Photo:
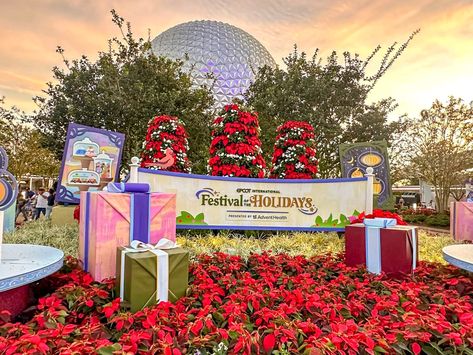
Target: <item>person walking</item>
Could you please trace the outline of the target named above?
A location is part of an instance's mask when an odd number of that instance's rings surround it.
[[[27,201],[27,207],[28,213],[31,217],[30,221],[35,219],[36,212],[37,194],[32,191],[33,193],[32,197],[28,198]]]
[[[49,190],[49,195],[47,198],[47,204],[45,217],[46,219],[50,219],[50,218],[55,201],[55,192],[52,188],[50,189]]]
[[[27,198],[32,199],[35,195],[36,194],[32,191],[31,191],[29,187],[26,187],[25,192],[26,190],[26,194],[25,199],[29,199]]]
[[[403,209],[405,202],[402,196],[401,196],[399,200],[399,205],[401,210]]]
[[[28,201],[24,198],[23,194],[19,193],[17,197],[16,211],[15,220],[15,224],[20,214],[22,214],[25,222],[29,221],[28,220],[27,215],[25,212],[25,206],[27,202]]]
[[[41,186],[38,190],[38,195],[37,193],[36,201],[35,220],[39,219],[39,218],[41,214],[46,215],[46,209],[48,205],[48,201],[49,193],[45,191],[46,190],[42,187]]]

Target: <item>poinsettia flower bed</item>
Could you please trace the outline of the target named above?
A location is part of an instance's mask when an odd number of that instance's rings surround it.
[[[300,256],[253,254],[246,260],[238,256],[217,253],[212,255],[202,255],[191,265],[189,295],[174,304],[166,302],[133,314],[122,311],[113,291],[113,280],[97,283],[81,270],[73,259],[68,259],[65,272],[56,274],[45,280],[54,291],[50,296],[40,299],[35,316],[26,323],[5,323],[6,314],[0,328],[0,353],[12,354],[39,353],[81,354],[98,352],[104,354],[121,353],[198,354],[259,354],[306,353],[310,354],[333,353],[347,354],[402,353],[472,353],[468,349],[473,348],[473,330],[472,279],[455,268],[432,263],[421,263],[414,277],[408,276],[398,280],[367,274],[363,269],[346,267],[341,256],[317,256],[310,259]]]

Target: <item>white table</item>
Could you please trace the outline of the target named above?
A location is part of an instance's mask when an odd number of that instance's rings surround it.
[[[443,248],[442,251],[444,259],[449,263],[457,267],[468,271],[473,273],[473,244],[460,244],[456,245],[451,245]]]
[[[1,249],[0,272],[0,292],[5,291],[26,285],[41,279],[59,270],[63,265],[64,253],[58,249],[46,246],[23,244],[3,244]]]

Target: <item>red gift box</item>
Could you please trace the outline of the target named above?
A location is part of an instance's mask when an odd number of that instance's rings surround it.
[[[380,228],[380,235],[381,271],[391,276],[399,276],[402,274],[407,274],[413,272],[413,258],[415,249],[415,260],[418,261],[418,244],[417,231],[417,227],[396,225],[386,228]],[[348,266],[366,265],[366,227],[361,223],[347,226],[345,229],[345,261]]]

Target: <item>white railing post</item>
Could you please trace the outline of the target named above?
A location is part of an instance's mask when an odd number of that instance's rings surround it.
[[[132,183],[138,183],[139,181],[138,174],[138,170],[140,159],[137,157],[132,157],[131,160],[130,169],[130,173],[129,182]]]
[[[374,169],[371,167],[367,167],[365,177],[367,178],[366,187],[365,213],[370,215],[373,211],[373,193],[374,173],[373,175]]]

